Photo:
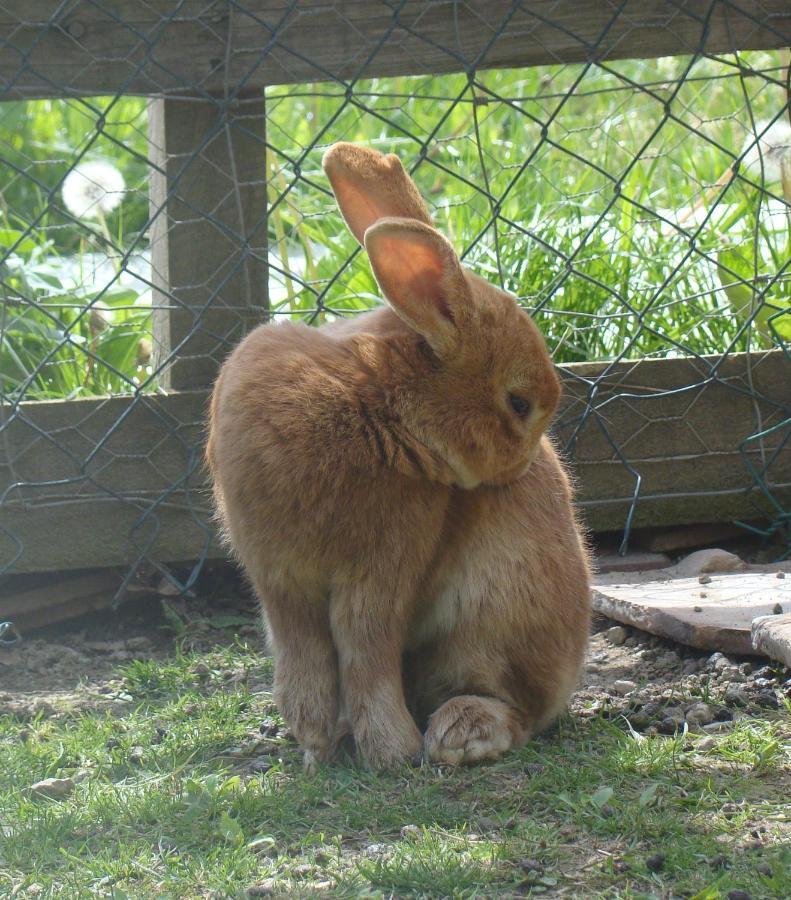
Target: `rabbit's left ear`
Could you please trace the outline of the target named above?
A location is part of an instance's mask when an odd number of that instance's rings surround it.
[[[330,181],[340,210],[351,231],[361,244],[367,229],[384,217],[410,218],[431,226],[432,221],[428,210],[413,181],[405,171],[398,157],[392,154],[384,155],[374,150],[349,143],[334,144],[324,155],[322,165]]]
[[[447,356],[457,349],[461,338],[460,327],[470,318],[471,292],[458,257],[449,242],[432,227],[411,219],[384,218],[365,231],[364,241],[376,278],[386,298],[397,314],[411,327],[425,338],[438,355]]]

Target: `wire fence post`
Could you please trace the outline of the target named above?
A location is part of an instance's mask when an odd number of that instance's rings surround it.
[[[265,103],[261,92],[232,101],[155,98],[149,104],[151,243],[153,298],[153,360],[162,388],[180,390],[209,387],[223,358],[248,330],[267,316],[267,266]]]

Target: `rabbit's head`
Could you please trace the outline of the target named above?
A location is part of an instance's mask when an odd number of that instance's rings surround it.
[[[469,488],[484,483],[506,483],[521,476],[535,457],[541,438],[558,404],[560,384],[542,336],[533,322],[510,295],[464,269],[453,247],[433,226],[426,205],[396,156],[341,142],[328,149],[322,162],[348,227],[368,252],[375,277],[392,309],[416,336],[410,369],[418,375],[400,395],[400,417],[414,437],[447,463],[457,484]]]

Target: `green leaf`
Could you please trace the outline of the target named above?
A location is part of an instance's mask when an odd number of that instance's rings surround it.
[[[9,250],[13,247],[13,252],[20,254],[29,253],[36,248],[37,244],[30,236],[20,230],[8,228],[0,228],[0,249]]]
[[[590,798],[590,803],[598,809],[601,809],[612,797],[614,792],[612,788],[608,786],[603,786],[598,788]]]
[[[659,786],[658,783],[654,782],[644,789],[640,795],[638,803],[640,808],[644,808],[654,801],[657,790]]]
[[[217,629],[254,624],[254,620],[250,617],[234,614],[215,614],[205,620],[212,628]]]
[[[237,820],[230,816],[227,811],[223,811],[220,816],[217,822],[217,833],[225,840],[229,843],[239,846],[244,843],[244,833]]]
[[[751,316],[758,332],[770,346],[777,342],[775,335],[784,340],[791,340],[791,315],[786,315],[786,306],[791,312],[791,297],[777,296],[783,287],[783,283],[776,285],[763,297],[752,286],[755,277],[754,264],[735,248],[731,247],[721,250],[718,256],[718,276],[732,310],[739,319],[744,320]]]

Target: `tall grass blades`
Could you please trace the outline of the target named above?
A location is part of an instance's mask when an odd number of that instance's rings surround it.
[[[358,141],[401,156],[429,200],[438,225],[452,238],[472,270],[512,291],[538,319],[558,362],[714,353],[781,346],[791,339],[791,126],[787,121],[785,78],[788,54],[780,50],[716,58],[677,58],[480,72],[476,75],[372,79],[346,86],[330,83],[271,88],[267,93],[266,171],[268,183],[269,296],[272,313],[317,323],[372,307],[380,298],[370,268],[340,219],[319,164],[325,147],[337,140]],[[157,375],[150,367],[151,319],[146,101],[135,97],[8,103],[0,105],[0,244],[0,278],[3,306],[0,322],[0,388],[8,399],[39,399],[154,389]],[[79,209],[69,203],[68,172],[99,172],[103,164],[118,172],[114,200]]]

